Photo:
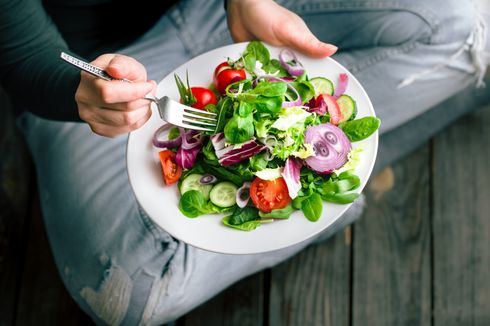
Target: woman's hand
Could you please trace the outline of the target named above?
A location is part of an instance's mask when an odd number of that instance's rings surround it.
[[[135,130],[143,125],[151,116],[150,102],[142,98],[149,93],[155,91],[156,82],[147,80],[146,70],[143,65],[132,58],[126,56],[113,54],[103,54],[91,63],[105,70],[113,77],[120,79],[129,79],[131,83],[120,81],[107,81],[93,76],[85,72],[81,72],[81,80],[75,95],[80,118],[89,124],[93,132],[103,136],[112,137]]]
[[[271,0],[228,0],[227,4],[228,24],[233,39],[237,42],[256,40],[260,40],[275,46],[284,46],[296,50],[313,57],[325,57],[336,53],[337,47],[333,45],[321,42],[314,36],[305,23],[299,16]]]

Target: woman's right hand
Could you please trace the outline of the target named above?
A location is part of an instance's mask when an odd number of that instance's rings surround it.
[[[105,54],[98,57],[92,64],[108,72],[112,77],[120,79],[129,79],[131,83],[120,81],[107,81],[91,75],[85,72],[81,72],[81,80],[75,95],[80,118],[88,123],[94,133],[108,137],[112,137],[132,131],[142,126],[151,116],[150,102],[142,98],[147,94],[156,92],[156,82],[147,80],[146,70],[143,65],[131,57],[115,54]]]

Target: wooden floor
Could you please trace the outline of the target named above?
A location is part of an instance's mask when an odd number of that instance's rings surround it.
[[[490,106],[459,121],[411,155],[373,177],[367,187],[368,208],[362,219],[327,242],[310,247],[294,258],[276,267],[244,279],[210,301],[178,320],[175,325],[432,325],[490,325]],[[65,290],[58,276],[49,250],[35,191],[34,172],[22,142],[6,125],[10,122],[8,117],[0,122],[4,134],[0,140],[0,325],[91,325],[90,320],[78,309]]]

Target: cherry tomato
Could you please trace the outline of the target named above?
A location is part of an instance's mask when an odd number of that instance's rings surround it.
[[[164,150],[159,152],[159,156],[163,174],[164,180],[166,185],[170,185],[178,181],[182,174],[182,168],[176,164],[175,155],[174,151],[168,150]]]
[[[250,197],[255,206],[260,210],[264,212],[270,212],[275,209],[279,209],[283,208],[287,206],[291,200],[286,183],[282,177],[277,178],[273,180],[264,180],[257,177],[252,181],[250,191]]]
[[[225,94],[225,90],[228,85],[237,81],[244,80],[246,77],[246,73],[244,69],[234,69],[226,62],[222,62],[215,68],[213,81],[216,88],[221,94]]]
[[[216,96],[213,91],[207,88],[203,87],[191,87],[191,91],[194,96],[196,99],[196,103],[192,104],[192,107],[199,109],[204,109],[207,105],[212,104],[216,105],[217,104],[217,100]]]

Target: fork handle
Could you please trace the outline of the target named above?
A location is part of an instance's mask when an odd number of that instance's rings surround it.
[[[118,79],[111,76],[105,71],[100,68],[93,65],[80,59],[74,57],[64,52],[61,52],[60,57],[67,62],[95,76],[109,81],[116,80],[128,82],[132,82],[130,80],[126,79]]]

